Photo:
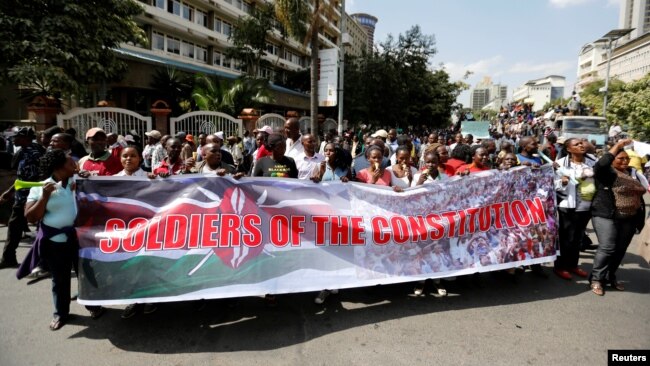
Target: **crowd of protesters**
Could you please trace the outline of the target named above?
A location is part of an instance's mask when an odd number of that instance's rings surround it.
[[[76,214],[73,200],[74,176],[135,176],[161,179],[180,174],[211,174],[239,179],[247,176],[303,179],[314,181],[351,181],[391,187],[396,192],[423,185],[493,169],[506,170],[519,164],[535,168],[550,162],[554,166],[559,216],[557,230],[560,253],[554,267],[554,274],[569,281],[573,275],[589,278],[591,291],[603,296],[605,283],[615,290],[625,290],[615,273],[634,234],[642,227],[645,216],[639,213],[644,207],[641,197],[649,186],[642,169],[630,168],[630,140],[621,139],[598,151],[587,139],[571,138],[561,142],[526,106],[503,109],[491,127],[489,138],[476,139],[470,134],[463,135],[457,128],[433,129],[360,128],[347,130],[341,135],[329,130],[322,138],[301,130],[298,118],[288,118],[282,130],[264,126],[240,136],[225,136],[223,132],[193,135],[180,132],[175,136],[163,135],[157,130],[148,131],[141,137],[134,132],[122,137],[95,127],[85,132],[85,145],[77,140],[75,131],[53,127],[37,135],[29,128],[18,128],[6,149],[19,180],[29,182],[43,182],[44,186],[15,190],[11,188],[0,195],[0,202],[13,200],[7,240],[0,263],[0,268],[17,268],[16,250],[29,222],[39,222],[37,239],[41,257],[23,261],[20,273],[33,276],[52,275],[55,313],[49,328],[56,330],[65,324],[69,315],[70,269],[76,270],[77,246],[73,225]],[[408,275],[419,274],[424,265],[439,270],[465,268],[473,261],[485,265],[519,260],[543,255],[553,246],[555,233],[549,233],[546,227],[535,227],[531,233],[513,231],[505,236],[488,234],[455,243],[443,242],[418,249],[418,260],[405,268],[391,268],[393,272]],[[579,250],[587,248],[585,228],[591,219],[599,242],[591,274],[578,266]],[[146,312],[155,312],[155,304],[128,306],[122,317],[131,317],[142,308]],[[336,289],[321,291],[314,301],[321,303]],[[375,248],[369,248],[368,267],[391,265],[372,262]],[[102,316],[103,307],[88,307],[93,318]],[[547,277],[541,265],[533,265],[530,269],[540,276]],[[535,189],[535,182],[520,182],[522,189]],[[447,295],[444,286],[436,280],[438,294]],[[424,283],[417,283],[414,292],[422,295]],[[467,197],[481,192],[467,192]]]

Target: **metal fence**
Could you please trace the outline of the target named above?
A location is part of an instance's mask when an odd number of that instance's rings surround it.
[[[263,115],[257,120],[256,124],[256,128],[260,128],[266,125],[270,126],[274,131],[282,131],[286,120],[283,116],[278,114],[272,113],[268,113]]]
[[[243,137],[243,124],[241,120],[221,112],[205,111],[197,111],[184,114],[178,117],[174,117],[170,119],[170,132],[173,137],[180,131],[184,131],[188,134],[199,135],[200,133],[213,134],[222,130],[225,137],[233,135]]]
[[[130,131],[136,132],[139,136],[144,137],[144,133],[152,129],[152,118],[144,116],[132,111],[124,109],[111,107],[95,107],[97,108],[75,109],[64,115],[62,114],[57,115],[57,125],[65,129],[74,128],[77,132],[77,136],[83,139],[87,131],[92,128],[98,127],[109,133],[114,133],[123,135],[134,134]]]

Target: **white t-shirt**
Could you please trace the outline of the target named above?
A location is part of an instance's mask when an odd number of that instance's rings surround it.
[[[125,170],[123,170],[113,176],[125,176],[144,177],[148,177],[147,172],[146,172],[140,168],[132,174],[130,175],[126,174]]]

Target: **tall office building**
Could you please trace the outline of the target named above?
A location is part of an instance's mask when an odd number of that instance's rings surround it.
[[[374,42],[374,36],[375,26],[379,19],[369,14],[363,13],[356,13],[351,15],[366,31],[368,37],[367,44],[367,50],[370,54],[373,50]]]
[[[470,91],[470,108],[473,110],[478,110],[487,107],[490,109],[497,110],[507,102],[507,86],[499,84],[493,84],[490,77],[486,76],[481,82],[479,82],[475,88]]]
[[[635,28],[629,35],[622,37],[618,44],[632,40],[641,36],[646,33],[650,32],[650,1],[646,0],[622,0],[619,15],[619,28],[624,29]]]
[[[346,13],[344,14],[345,28],[345,32],[342,36],[344,47],[344,51],[346,55],[361,56],[365,50],[367,52],[368,44],[368,35],[365,28],[360,25],[354,18]]]

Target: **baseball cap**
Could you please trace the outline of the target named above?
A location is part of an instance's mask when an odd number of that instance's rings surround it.
[[[378,137],[383,138],[387,138],[388,136],[387,130],[381,129],[375,132],[375,133],[371,135],[371,137],[376,138]]]
[[[194,142],[194,138],[192,134],[187,134],[185,138],[186,141],[190,142]]]
[[[86,139],[94,137],[97,133],[100,133],[106,136],[106,132],[102,129],[97,127],[96,127],[89,129],[86,133],[85,138],[86,136]]]
[[[218,131],[220,132],[215,133],[215,135],[218,139],[223,140],[224,140],[224,135],[223,131]]]
[[[273,131],[272,127],[265,125],[258,129],[258,132],[264,132],[270,135],[271,133],[272,135]]]
[[[163,137],[162,136],[160,132],[156,130],[151,130],[153,131],[146,132],[145,135],[149,137],[151,137],[157,140],[159,140]]]

